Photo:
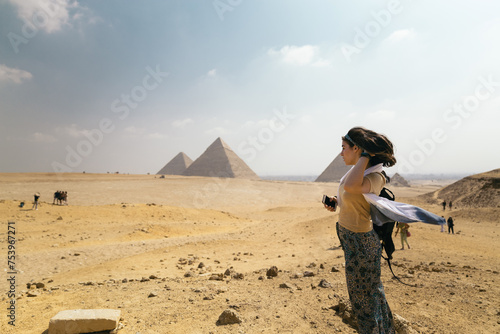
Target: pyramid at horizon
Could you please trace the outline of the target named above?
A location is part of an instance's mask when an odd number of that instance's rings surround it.
[[[319,175],[315,182],[339,182],[342,177],[350,170],[351,166],[346,166],[340,154],[337,155],[337,156],[323,172],[323,173]]]
[[[188,176],[222,177],[227,178],[240,178],[257,180],[261,179],[257,175],[223,140],[219,137],[207,148],[205,152],[188,167],[183,173],[183,175]]]
[[[410,187],[410,185],[408,181],[398,173],[396,173],[389,179],[391,179],[390,184],[392,184],[396,186]]]
[[[157,175],[182,175],[182,174],[193,162],[194,161],[185,154],[186,153],[180,152],[157,173]]]

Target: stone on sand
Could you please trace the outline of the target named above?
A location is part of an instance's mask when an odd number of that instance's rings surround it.
[[[70,334],[87,333],[112,330],[118,327],[121,311],[112,309],[78,309],[76,310],[69,310],[61,311],[52,318],[49,323],[49,329],[48,334]]]
[[[218,322],[217,320],[217,325],[225,325],[241,323],[242,321],[240,317],[234,310],[226,309],[219,317]]]

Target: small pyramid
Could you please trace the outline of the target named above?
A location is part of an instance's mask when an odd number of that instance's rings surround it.
[[[410,185],[407,180],[403,178],[400,174],[396,173],[391,178],[390,184],[397,186],[410,187]]]
[[[197,159],[184,171],[183,175],[188,176],[200,176],[215,177],[236,178],[240,178],[258,180],[260,179],[236,153],[219,137],[211,144],[201,156]]]
[[[340,154],[330,163],[330,164],[323,172],[314,182],[337,182],[350,170],[351,166],[346,166]]]
[[[186,154],[182,152],[181,152],[177,155],[160,170],[157,174],[158,175],[182,175],[183,172],[191,165],[193,161]]]

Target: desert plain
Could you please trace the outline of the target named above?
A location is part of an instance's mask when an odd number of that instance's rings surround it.
[[[3,275],[0,286],[2,292],[1,333],[40,334],[48,332],[49,320],[60,311],[76,309],[116,309],[121,311],[119,333],[356,333],[355,329],[345,322],[335,308],[347,295],[344,272],[344,259],[335,230],[338,214],[324,210],[321,200],[323,194],[335,195],[338,183],[275,181],[150,175],[93,174],[4,173],[0,175],[0,234]],[[421,223],[411,224],[410,249],[400,250],[399,236],[393,238],[397,248],[392,262],[394,271],[407,286],[394,279],[386,263],[382,262],[382,277],[387,299],[393,313],[405,319],[407,333],[500,333],[499,236],[500,211],[498,204],[482,207],[455,206],[444,211],[436,194],[447,182],[416,182],[410,187],[390,187],[399,201],[416,205],[455,221],[455,235],[440,231],[440,227]],[[8,232],[15,228],[15,326],[8,324]],[[241,323],[223,325],[217,322],[224,310],[233,310]],[[68,191],[68,205],[53,204],[53,195],[56,190]],[[34,192],[41,193],[39,210],[31,210]],[[266,276],[273,265],[278,269],[277,276]]]

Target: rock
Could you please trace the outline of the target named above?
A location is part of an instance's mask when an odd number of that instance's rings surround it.
[[[305,271],[303,275],[305,277],[314,277],[315,275],[313,272],[309,271]]]
[[[213,280],[222,281],[224,280],[224,274],[219,274],[216,273],[212,274],[210,278],[209,279],[209,280]]]
[[[39,292],[33,291],[28,291],[27,293],[27,297],[35,297],[39,296]]]
[[[278,268],[276,266],[272,266],[271,268],[267,270],[266,276],[271,277],[277,277],[278,275]]]
[[[228,276],[229,277],[236,273],[233,269],[229,268],[224,272],[224,276]]]
[[[323,279],[322,279],[319,284],[318,286],[324,288],[332,288],[331,282],[330,284],[327,280]]]
[[[418,332],[411,327],[409,322],[405,319],[397,314],[393,313],[394,323],[395,329],[397,334],[417,334]]]
[[[356,329],[358,328],[357,323],[357,321],[353,312],[352,307],[349,300],[342,298],[341,297],[338,304],[332,307],[335,310],[337,315],[341,317],[343,321],[352,327]]]
[[[36,288],[45,288],[45,284],[40,282],[41,283],[36,283]]]
[[[228,309],[224,311],[223,311],[221,315],[219,317],[217,322],[216,323],[218,326],[225,325],[241,323],[242,321],[239,315],[233,310]]]
[[[158,293],[156,292],[150,292],[150,295],[149,293],[148,298],[157,297],[158,295]]]
[[[334,266],[333,268],[332,266],[331,272],[340,272],[340,270]]]
[[[282,283],[278,286],[281,288],[286,289],[293,289],[293,286],[291,284],[287,283]]]
[[[191,271],[189,271],[185,273],[184,276],[184,277],[188,278],[191,277],[195,277],[195,273]]]
[[[240,280],[244,279],[244,275],[241,273],[236,273],[232,275],[232,278],[236,279],[240,279]]]
[[[59,220],[63,220],[63,218],[64,217],[60,216],[56,219]]]
[[[57,314],[50,320],[48,334],[73,334],[106,331],[114,330],[118,326],[121,312],[120,310],[106,309],[80,309],[78,310],[70,310],[62,311]]]

